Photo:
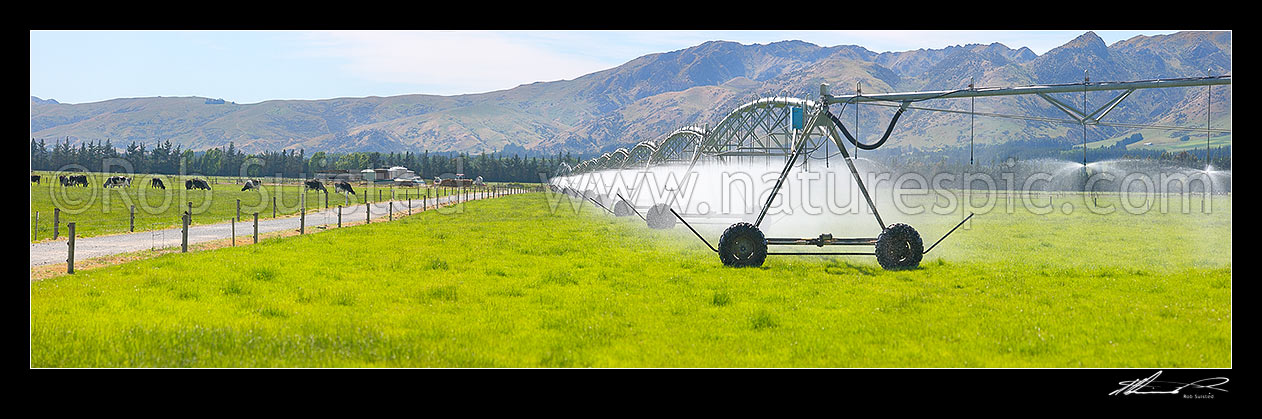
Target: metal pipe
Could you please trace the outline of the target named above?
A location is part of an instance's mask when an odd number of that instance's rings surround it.
[[[715,248],[702,236],[688,223],[677,213],[673,209],[667,208],[686,226],[705,244],[713,251],[717,253],[719,251]]]
[[[638,216],[643,220],[647,222],[646,218],[642,215],[639,212],[632,204],[620,195],[620,193],[616,193],[615,195],[624,202],[628,204],[628,205],[637,216]]]
[[[935,247],[939,243],[941,242],[948,236],[970,219],[975,213],[969,213],[971,214],[959,223],[951,230],[932,245],[921,254],[926,254]]]
[[[1141,81],[1080,83],[1039,85],[1001,88],[981,88],[956,90],[856,95],[830,96],[824,98],[827,104],[891,101],[917,101],[931,99],[939,99],[1021,95],[1048,93],[1076,93],[1084,91],[1100,91],[1157,88],[1223,85],[1231,85],[1231,75],[1220,76],[1166,79],[1160,79]]]

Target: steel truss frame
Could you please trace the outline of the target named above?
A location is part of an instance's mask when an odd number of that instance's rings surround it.
[[[1084,126],[1101,124],[1101,120],[1138,89],[1226,85],[1231,85],[1231,75],[1220,76],[1116,82],[1054,84],[999,88],[979,88],[972,86],[961,90],[847,95],[833,96],[828,93],[828,84],[821,84],[819,97],[816,101],[787,97],[770,97],[747,102],[731,112],[711,130],[707,127],[687,126],[674,131],[659,143],[643,142],[629,150],[621,149],[581,163],[567,172],[571,174],[604,169],[635,167],[630,163],[644,161],[643,154],[649,154],[644,167],[688,161],[688,176],[701,158],[712,158],[722,162],[743,157],[786,157],[785,165],[753,225],[756,229],[761,223],[787,177],[801,155],[827,142],[835,143],[883,234],[887,228],[858,172],[843,140],[860,149],[875,149],[883,145],[893,131],[901,114],[913,103],[926,100],[1024,95],[1037,95]],[[840,119],[830,113],[829,105],[871,103],[889,106],[897,105],[898,109],[880,140],[872,144],[863,144],[850,134]],[[766,238],[764,245],[847,245],[875,245],[879,238],[835,238],[827,233],[814,238]],[[1049,95],[1057,93],[1076,93],[1094,91],[1119,91],[1117,95],[1089,113]],[[821,254],[844,255],[872,255],[876,253],[765,253],[769,255]],[[718,251],[672,209],[672,213],[713,250]],[[795,109],[801,109],[804,121],[800,127],[793,123]],[[948,236],[970,218],[971,214],[949,231]],[[923,252],[931,250],[944,239],[945,235]]]

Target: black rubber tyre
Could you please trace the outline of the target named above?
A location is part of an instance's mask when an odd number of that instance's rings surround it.
[[[670,229],[674,227],[676,223],[676,217],[671,213],[668,204],[657,204],[647,210],[645,216],[647,224],[650,228],[657,229]]]
[[[631,207],[626,201],[618,200],[614,205],[612,209],[615,216],[620,217],[630,216],[634,214],[634,212]]]
[[[923,243],[919,234],[910,225],[899,223],[890,226],[881,233],[877,240],[875,247],[875,253],[879,263],[885,270],[893,270],[912,269],[918,266],[923,256]]]
[[[767,246],[765,236],[757,227],[749,223],[741,222],[732,225],[724,231],[719,241],[718,252],[721,260],[724,265],[736,267],[755,267],[760,266],[764,263],[767,253]]]

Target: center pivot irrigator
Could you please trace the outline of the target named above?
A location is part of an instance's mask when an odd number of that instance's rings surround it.
[[[971,213],[935,242],[926,248],[919,233],[910,225],[903,223],[885,224],[845,142],[861,150],[875,150],[886,143],[903,113],[909,109],[939,110],[910,106],[916,102],[934,99],[967,98],[1020,95],[1037,95],[1074,119],[1053,121],[1089,125],[1110,125],[1100,121],[1136,89],[1223,85],[1231,84],[1230,76],[1140,81],[1081,83],[1000,88],[977,88],[972,85],[961,90],[834,96],[829,94],[828,84],[821,84],[818,100],[783,97],[765,98],[746,103],[730,113],[717,126],[687,126],[676,130],[659,143],[647,141],[572,166],[562,165],[560,175],[552,180],[553,190],[589,200],[616,216],[636,215],[653,228],[672,228],[677,220],[686,226],[729,267],[761,266],[768,255],[874,255],[882,267],[890,270],[916,268],[925,255],[971,218]],[[685,166],[684,179],[697,175],[694,169],[702,156],[723,161],[762,157],[784,159],[784,165],[768,195],[751,222],[744,220],[730,224],[723,232],[716,247],[707,240],[674,208],[684,188],[681,180],[674,189],[668,187],[667,202],[654,202],[643,211],[636,208],[635,201],[626,199],[616,183],[608,183],[610,176],[601,176],[602,171],[645,170],[670,164]],[[767,237],[760,228],[792,169],[805,154],[829,145],[836,146],[859,193],[881,232],[875,237],[835,237],[829,232],[813,237]],[[860,142],[828,108],[833,104],[849,104],[870,103],[897,108],[880,139],[871,144]],[[1091,113],[1082,111],[1048,94],[1121,90],[1119,95]],[[769,246],[842,246],[859,247],[858,251],[830,252],[769,251]],[[948,112],[1015,118],[1023,117],[975,112]],[[687,214],[691,217],[716,218],[703,214]]]

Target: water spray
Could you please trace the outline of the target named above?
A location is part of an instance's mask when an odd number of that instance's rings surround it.
[[[569,187],[573,176],[597,175],[603,170],[615,170],[614,177],[623,169],[689,162],[683,176],[691,180],[698,160],[704,157],[724,163],[754,156],[785,158],[785,164],[753,222],[741,221],[731,224],[723,233],[716,247],[701,235],[671,204],[683,193],[683,185],[668,192],[668,203],[656,203],[643,214],[634,204],[638,189],[627,200],[610,183],[607,202],[616,208],[612,209],[598,201],[595,190],[584,191],[583,196],[607,211],[620,216],[635,214],[653,228],[671,228],[676,220],[687,227],[728,266],[761,266],[768,255],[874,255],[885,269],[906,269],[918,267],[921,258],[973,217],[971,213],[926,249],[918,232],[905,223],[885,224],[843,141],[849,141],[858,150],[875,150],[886,143],[903,113],[909,109],[933,109],[912,107],[912,103],[933,99],[966,98],[1018,95],[1038,95],[1073,118],[1084,130],[1084,157],[1082,169],[1087,171],[1085,129],[1087,124],[1100,125],[1100,120],[1136,89],[1223,85],[1231,85],[1231,76],[1210,77],[1091,83],[1088,77],[1081,83],[1000,88],[979,88],[970,83],[967,89],[936,91],[840,96],[830,96],[827,84],[821,84],[818,101],[778,96],[758,99],[740,106],[714,127],[687,126],[672,133],[660,142],[642,142],[629,150],[624,148],[581,163],[575,167],[563,166],[561,174],[566,176],[561,190],[572,195],[578,190]],[[858,191],[863,197],[881,231],[877,237],[835,237],[829,232],[805,238],[766,237],[759,228],[801,154],[816,150],[829,142],[837,146]],[[898,107],[884,134],[874,144],[861,143],[829,109],[829,105],[869,103]],[[1123,91],[1093,112],[1087,113],[1048,95],[1054,93],[1084,93],[1084,108],[1086,91]],[[768,246],[872,246],[871,252],[811,252],[769,251]],[[1006,117],[1010,116],[977,112],[971,105],[969,115]],[[707,218],[708,214],[689,214],[690,218]],[[970,118],[970,140],[973,125]]]

